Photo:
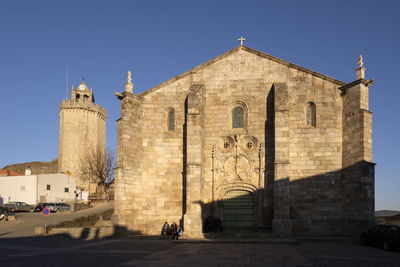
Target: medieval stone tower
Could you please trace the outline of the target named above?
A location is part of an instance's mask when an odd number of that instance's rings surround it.
[[[59,112],[60,119],[59,142],[58,165],[58,171],[65,173],[77,178],[76,186],[79,191],[88,191],[90,182],[80,177],[79,166],[83,156],[91,150],[100,149],[105,151],[106,147],[106,127],[107,111],[99,105],[94,103],[94,96],[92,91],[83,81],[76,89],[71,88],[71,99],[66,99],[61,102]]]

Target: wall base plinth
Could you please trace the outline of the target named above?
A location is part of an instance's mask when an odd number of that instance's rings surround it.
[[[288,237],[292,236],[292,224],[291,220],[287,219],[275,219],[272,221],[273,233],[275,236],[284,237]]]

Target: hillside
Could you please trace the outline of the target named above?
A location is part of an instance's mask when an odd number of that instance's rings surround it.
[[[400,214],[400,211],[390,210],[377,210],[379,211],[375,211],[375,217],[388,217],[393,216],[399,214]]]
[[[30,167],[32,175],[41,174],[57,173],[58,171],[58,163],[57,159],[52,160],[54,161],[46,162],[30,162],[14,164],[5,166],[3,169],[16,172],[25,173],[25,170],[29,167]]]

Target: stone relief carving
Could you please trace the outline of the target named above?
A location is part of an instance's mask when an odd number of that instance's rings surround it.
[[[224,153],[231,152],[234,148],[235,144],[235,140],[230,136],[222,136],[224,137],[220,137],[217,144],[218,151],[220,151]]]
[[[260,168],[262,169],[261,161],[262,154],[260,151],[260,145],[256,137],[244,135],[234,135],[232,136],[223,136],[219,138],[215,147],[213,150],[213,175],[215,190],[222,186],[233,183],[243,183],[250,184],[259,189],[261,183]]]
[[[239,138],[239,142],[238,142],[243,152],[244,151],[250,151],[257,150],[258,146],[258,142],[257,138],[256,138],[252,136],[242,136],[240,137]]]
[[[224,165],[224,176],[227,177],[228,181],[233,181],[238,180],[243,181],[247,181],[252,178],[251,177],[251,173],[252,167],[250,161],[243,155],[238,155],[237,157],[235,156],[231,156],[226,159]]]

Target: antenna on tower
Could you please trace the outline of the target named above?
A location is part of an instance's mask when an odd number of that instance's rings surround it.
[[[68,99],[68,64],[66,64],[66,99]]]

